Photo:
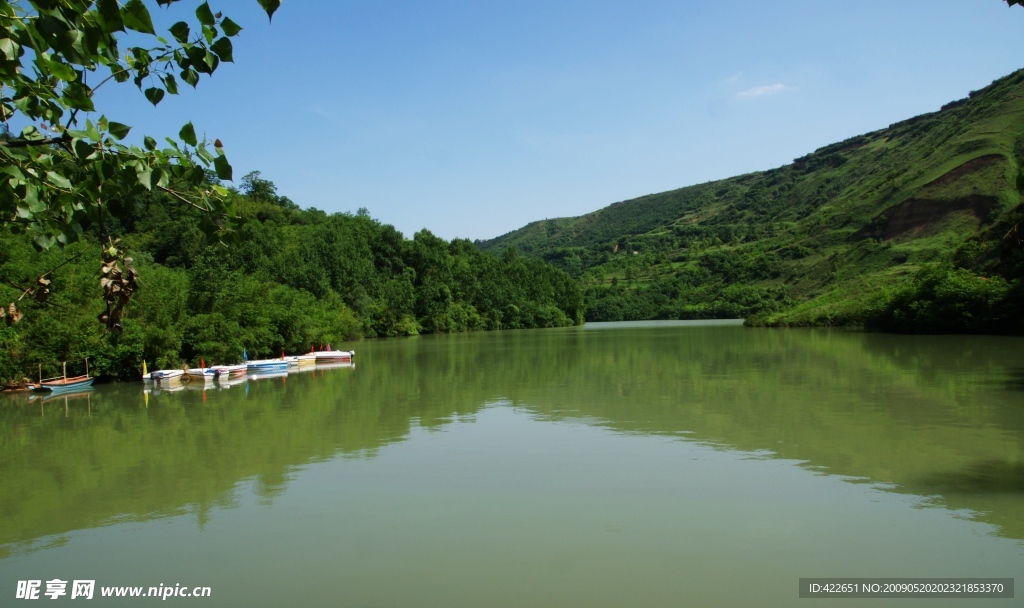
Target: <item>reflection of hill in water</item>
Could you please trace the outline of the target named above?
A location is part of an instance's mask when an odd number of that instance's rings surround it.
[[[7,552],[29,549],[36,538],[58,543],[60,534],[114,520],[143,519],[194,511],[201,523],[212,506],[231,506],[237,483],[250,478],[267,501],[283,491],[295,467],[336,457],[372,457],[380,448],[406,437],[413,426],[436,427],[503,398],[546,419],[580,419],[620,432],[680,436],[706,443],[804,461],[814,469],[894,485],[896,491],[927,495],[954,509],[970,509],[1009,537],[1024,538],[1024,471],[1021,464],[1022,398],[1009,370],[1022,368],[1017,339],[879,336],[837,331],[754,330],[735,327],[660,329],[577,329],[474,334],[362,343],[359,368],[306,373],[216,390],[155,395],[145,407],[141,385],[98,388],[85,405],[72,403],[65,418],[63,404],[28,404],[23,396],[4,399],[0,416],[0,544]]]

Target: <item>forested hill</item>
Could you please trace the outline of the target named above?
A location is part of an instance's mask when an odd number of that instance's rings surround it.
[[[9,316],[0,323],[0,383],[36,374],[36,364],[43,363],[43,374],[59,374],[59,362],[90,357],[93,371],[107,377],[138,378],[143,360],[156,367],[238,362],[245,348],[252,358],[308,351],[311,344],[334,344],[366,336],[392,336],[434,332],[563,326],[583,322],[583,295],[571,276],[541,261],[511,254],[500,257],[478,251],[468,240],[445,241],[424,230],[407,239],[394,228],[374,220],[363,209],[356,215],[304,210],[276,192],[274,185],[254,174],[247,177],[243,191],[230,194],[244,222],[239,242],[228,246],[205,243],[200,226],[205,214],[158,194],[134,200],[125,220],[107,228],[128,248],[142,285],[127,306],[121,332],[106,332],[96,317],[105,309],[100,290],[99,248],[92,233],[61,250],[34,251],[29,236],[0,231],[0,303],[16,302],[23,319],[12,323]],[[18,299],[23,288],[54,267],[48,300]]]
[[[996,326],[936,326],[927,315],[1005,317],[1020,275],[1019,252],[1004,250],[1002,236],[1021,218],[1015,179],[1024,156],[1024,72],[1019,71],[938,110],[813,151],[786,166],[620,202],[583,216],[535,222],[497,238],[476,243],[484,251],[500,252],[514,246],[519,253],[547,260],[579,278],[586,289],[588,320],[746,316],[772,324],[876,324],[898,329],[1000,331]],[[936,291],[969,291],[967,310],[943,312]]]

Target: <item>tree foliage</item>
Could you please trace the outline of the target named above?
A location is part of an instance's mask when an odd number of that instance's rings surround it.
[[[179,81],[195,88],[203,75],[211,76],[222,62],[233,62],[233,39],[243,28],[204,2],[194,10],[194,20],[174,22],[167,38],[156,34],[149,9],[142,0],[38,0],[0,1],[0,223],[16,233],[28,235],[38,250],[75,243],[91,228],[105,241],[109,221],[130,215],[134,199],[143,192],[159,191],[204,212],[199,228],[210,237],[222,239],[232,236],[232,215],[226,188],[207,179],[208,170],[227,181],[233,176],[220,140],[198,139],[192,122],[184,125],[177,134],[181,141],[143,136],[140,145],[125,142],[131,127],[103,113],[94,103],[95,91],[111,84],[132,84],[155,106],[168,94],[178,94]],[[121,264],[123,251],[111,243],[102,249],[113,259],[103,259],[104,267]],[[270,18],[281,1],[258,0]],[[110,327],[118,326],[117,314],[109,314],[104,318]],[[157,0],[157,6],[168,7],[178,0]]]
[[[246,193],[229,190],[228,201],[242,218],[238,243],[228,248],[207,244],[200,228],[205,213],[190,207],[183,212],[170,194],[147,191],[133,200],[131,211],[108,227],[131,257],[140,289],[124,308],[122,332],[105,332],[92,320],[105,310],[91,257],[78,253],[94,251],[97,235],[87,232],[80,241],[63,249],[35,250],[27,235],[0,235],[0,297],[5,301],[19,297],[14,284],[67,262],[49,275],[51,295],[42,301],[26,297],[20,304],[26,317],[19,324],[0,324],[0,341],[8,355],[0,354],[0,380],[18,379],[42,365],[89,356],[98,375],[116,378],[137,378],[143,361],[163,367],[240,360],[243,348],[254,358],[309,351],[310,345],[333,344],[362,337],[406,336],[427,333],[565,326],[583,322],[583,293],[575,280],[551,265],[510,252],[501,257],[481,252],[467,240],[446,241],[423,229],[411,239],[365,214],[328,214],[314,209],[302,210],[276,191],[274,184],[253,172],[242,183]]]

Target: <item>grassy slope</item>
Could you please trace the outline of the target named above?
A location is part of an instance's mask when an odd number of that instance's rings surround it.
[[[478,245],[483,249],[500,252],[511,245],[524,254],[545,258],[577,276],[593,291],[604,289],[644,293],[645,286],[678,282],[692,291],[695,277],[721,291],[739,285],[779,293],[778,305],[759,310],[769,323],[808,324],[857,323],[863,310],[888,287],[906,279],[927,263],[955,261],[978,268],[994,265],[999,239],[1020,199],[1013,182],[1024,153],[1024,71],[1018,71],[940,110],[820,149],[778,169],[739,176],[621,202],[580,217],[540,221]],[[669,307],[656,316],[689,316]]]

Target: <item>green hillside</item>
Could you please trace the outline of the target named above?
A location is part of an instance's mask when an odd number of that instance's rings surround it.
[[[581,280],[587,292],[587,321],[670,318],[747,317],[761,323],[802,325],[871,323],[896,329],[1004,331],[1006,325],[977,327],[978,318],[1005,319],[1018,288],[1019,252],[1003,250],[1003,235],[1021,216],[1015,179],[1024,156],[1024,71],[1018,71],[935,111],[816,150],[785,166],[617,203],[583,216],[541,221],[477,245],[495,253],[514,246],[520,253],[548,260]],[[957,291],[968,292],[948,303],[970,322],[963,326],[923,327],[942,311],[936,302]]]

